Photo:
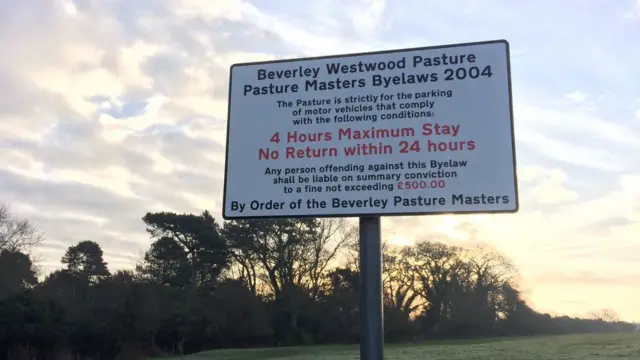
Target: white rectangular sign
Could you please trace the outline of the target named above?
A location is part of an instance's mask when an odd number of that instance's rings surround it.
[[[236,64],[231,67],[223,217],[227,219],[251,218],[413,215],[443,213],[484,213],[517,212],[518,202],[509,56],[509,44],[503,40],[434,47],[267,62]]]

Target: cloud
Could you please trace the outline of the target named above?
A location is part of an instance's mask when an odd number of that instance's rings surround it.
[[[56,268],[66,247],[86,238],[99,241],[112,268],[129,266],[150,243],[141,218],[147,211],[166,210],[197,213],[206,208],[219,216],[222,191],[229,65],[241,62],[430,45],[507,37],[511,44],[515,118],[521,210],[515,215],[438,216],[383,218],[384,236],[402,239],[436,239],[455,243],[488,242],[508,255],[522,271],[537,305],[546,310],[561,302],[583,308],[598,307],[601,300],[578,299],[580,295],[567,294],[544,283],[555,276],[557,286],[571,286],[575,294],[589,294],[584,279],[597,276],[589,290],[610,278],[626,279],[638,260],[631,255],[640,250],[637,234],[640,230],[640,165],[636,155],[640,149],[640,123],[638,70],[636,63],[640,50],[629,46],[638,36],[620,17],[630,10],[626,4],[589,2],[579,8],[547,0],[535,4],[465,0],[453,6],[441,1],[411,1],[399,4],[377,0],[316,0],[309,2],[169,0],[148,1],[38,0],[7,3],[0,14],[0,52],[12,55],[0,58],[0,81],[5,89],[0,105],[0,196],[18,212],[32,220],[48,237],[41,251],[46,269]],[[612,279],[612,287],[622,298],[636,295]],[[616,304],[628,314],[634,313],[623,303]]]
[[[638,133],[635,127],[602,119],[592,113],[583,113],[579,110],[558,110],[548,109],[538,106],[516,102],[515,109],[517,139],[524,144],[531,145],[539,153],[555,160],[600,170],[619,171],[626,171],[633,170],[632,154],[636,151],[640,150],[640,146],[635,139]]]
[[[629,11],[624,14],[625,19],[626,18],[635,19],[640,18],[640,1],[638,1],[636,0],[635,4],[634,4]]]
[[[251,47],[270,36],[277,42],[277,38],[240,19],[235,8],[208,7],[206,2],[158,2],[150,8],[142,2],[131,4],[116,1],[108,3],[86,2],[67,3],[41,2],[42,7],[13,4],[12,13],[18,17],[4,22],[0,38],[0,49],[11,50],[16,56],[1,59],[0,77],[11,90],[0,102],[0,122],[2,130],[0,158],[6,166],[0,174],[2,199],[21,209],[38,209],[25,212],[49,237],[43,250],[47,266],[53,266],[61,256],[64,246],[88,238],[102,243],[107,257],[112,264],[131,266],[131,257],[122,258],[120,249],[142,251],[149,242],[140,219],[145,212],[164,209],[193,212],[220,208],[225,132],[227,69],[232,62],[254,60],[262,57],[238,45]],[[235,30],[227,36],[209,38],[201,35],[223,29]],[[161,26],[159,31],[149,31],[148,27],[157,22],[167,24],[188,22],[179,26]],[[123,14],[123,10],[135,14],[135,22]]]
[[[575,200],[579,197],[578,193],[565,187],[567,182],[567,175],[562,171],[558,169],[553,169],[530,167],[524,167],[519,172],[519,179],[523,182],[532,182],[536,183],[533,187],[529,188],[530,194],[537,202],[546,204],[561,203]]]
[[[585,94],[579,91],[574,91],[574,92],[567,94],[567,98],[577,102],[581,102],[587,99],[587,94]]]

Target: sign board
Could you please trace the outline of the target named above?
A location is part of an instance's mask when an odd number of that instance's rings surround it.
[[[296,217],[336,217],[411,215],[446,213],[484,213],[517,212],[518,204],[510,72],[509,45],[505,40],[289,60],[236,64],[231,66],[223,213],[224,219]]]

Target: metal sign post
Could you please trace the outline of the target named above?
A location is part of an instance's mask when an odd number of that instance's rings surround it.
[[[361,320],[360,327],[361,338],[360,343],[360,359],[373,360],[382,360],[384,344],[383,315],[382,265],[382,251],[380,217],[359,217],[359,252],[360,274],[360,316]]]

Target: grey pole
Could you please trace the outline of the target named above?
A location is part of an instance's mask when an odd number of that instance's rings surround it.
[[[359,217],[359,253],[360,275],[360,316],[361,320],[360,329],[360,360],[383,360],[384,344],[383,316],[382,261],[382,250],[380,217]]]

